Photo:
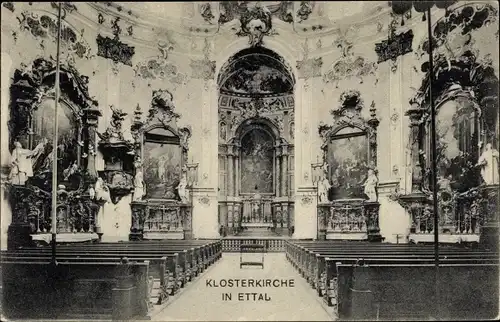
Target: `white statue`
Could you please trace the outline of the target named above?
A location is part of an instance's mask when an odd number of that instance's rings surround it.
[[[181,177],[181,179],[178,186],[177,187],[178,194],[181,200],[181,202],[186,203],[187,201],[187,191],[186,193],[187,181],[186,175],[184,172]]]
[[[364,184],[364,193],[368,196],[368,200],[371,201],[377,201],[378,197],[377,196],[377,192],[378,178],[373,169],[368,169],[368,173],[367,178]]]
[[[94,187],[96,200],[99,201],[111,202],[110,192],[109,189],[105,183],[102,178],[99,177],[96,182]]]
[[[329,202],[328,197],[328,192],[331,186],[328,179],[325,177],[320,181],[318,185],[318,193],[319,203],[327,203]]]
[[[134,178],[134,186],[133,201],[138,201],[142,199],[146,194],[145,186],[143,178],[143,175],[142,171],[138,169]]]
[[[33,167],[32,158],[33,154],[32,151],[23,148],[20,142],[16,141],[14,144],[15,148],[12,152],[11,159],[11,170],[9,176],[10,181],[14,184],[23,185],[25,184],[28,178],[33,176]]]
[[[499,179],[498,166],[499,152],[492,147],[491,143],[487,143],[484,151],[479,158],[477,165],[481,167],[481,175],[485,183],[488,185],[499,184]]]
[[[89,191],[88,189],[89,195],[89,197],[92,201],[95,197],[95,191],[93,187],[89,187]]]

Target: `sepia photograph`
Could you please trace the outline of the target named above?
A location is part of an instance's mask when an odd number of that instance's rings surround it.
[[[500,319],[500,209],[499,2],[491,0],[432,1],[343,1],[1,2],[0,9],[1,38],[0,187],[0,321],[476,321]]]

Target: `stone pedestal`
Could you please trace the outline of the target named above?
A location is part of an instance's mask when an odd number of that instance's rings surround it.
[[[193,188],[192,194],[193,202],[192,226],[194,239],[217,239],[220,237],[218,223],[218,205],[216,195],[216,189],[208,188]]]
[[[295,239],[317,239],[317,204],[316,187],[305,187],[303,188],[299,188],[295,197],[295,223],[293,237]]]

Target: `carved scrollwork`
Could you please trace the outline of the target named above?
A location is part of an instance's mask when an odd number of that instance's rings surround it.
[[[299,72],[299,78],[309,79],[309,78],[321,76],[321,68],[323,64],[322,57],[317,57],[319,58],[307,58],[303,60],[299,61],[297,61],[297,68]]]
[[[210,205],[210,198],[207,196],[202,196],[198,198],[199,203],[207,206]]]
[[[375,46],[375,50],[378,56],[378,63],[381,63],[390,59],[395,62],[399,56],[402,56],[412,51],[413,33],[412,29],[400,34],[392,34],[388,39],[376,44]]]
[[[303,195],[301,199],[301,203],[304,205],[311,205],[313,201],[313,198],[312,197],[308,195]]]
[[[137,64],[134,70],[136,75],[144,79],[148,79],[155,80],[153,79],[168,80],[174,84],[185,84],[187,81],[187,75],[181,73],[176,65],[167,60],[169,52],[174,48],[172,43],[168,42],[159,42],[158,45],[159,55],[155,57],[151,57]]]
[[[17,18],[20,24],[20,29],[29,31],[34,37],[44,39],[48,38],[57,39],[57,19],[45,14],[39,14],[32,12],[24,11]],[[90,46],[83,36],[84,30],[82,29],[80,33],[76,32],[74,27],[73,27],[64,20],[62,22],[63,26],[61,33],[61,44],[67,48],[63,51],[67,53],[69,59],[74,55],[80,58],[84,58],[88,59],[92,58]]]
[[[371,75],[376,76],[377,66],[374,62],[369,62],[360,56],[355,56],[352,52],[352,43],[348,41],[345,37],[341,37],[340,39],[336,40],[334,44],[342,51],[342,56],[337,61],[333,63],[329,70],[324,74],[323,79],[325,83],[334,82],[337,88],[339,81],[347,78],[355,77],[359,79],[359,83],[363,83],[363,77]]]
[[[299,8],[296,13],[297,17],[299,18],[297,22],[300,23],[308,19],[310,15],[312,12],[314,6],[314,2],[312,1],[301,1],[299,7]]]
[[[110,59],[115,62],[119,62],[125,65],[132,66],[132,58],[135,53],[135,48],[123,43],[116,37],[112,39],[108,37],[104,37],[99,34],[96,39],[98,47],[98,51],[97,55],[105,58]]]
[[[230,1],[224,1],[219,3],[219,10],[220,14],[219,19],[219,24],[224,24],[238,18],[242,15],[248,10],[249,4],[247,1],[232,2]],[[266,9],[273,16],[275,16],[279,19],[286,22],[291,23],[293,22],[293,3],[289,1],[280,1],[276,2],[271,2],[265,3]]]
[[[210,51],[211,45],[209,40],[205,37],[204,48],[204,58],[200,60],[191,60],[190,65],[192,69],[192,77],[198,79],[202,79],[206,81],[211,80],[215,78],[216,65],[215,61],[210,60]]]
[[[210,24],[213,24],[213,19],[214,21],[215,17],[212,12],[212,8],[211,3],[207,2],[199,5],[199,9],[201,17],[205,20],[204,21]]]
[[[177,120],[180,116],[180,114],[174,112],[173,95],[168,90],[162,89],[152,91],[152,96],[151,107],[147,118],[147,122],[151,123],[155,120],[160,122],[164,124],[168,124],[172,120]]]
[[[443,55],[451,58],[459,56],[464,52],[471,49],[473,39],[470,36],[471,31],[479,29],[498,20],[498,9],[488,3],[475,3],[471,4],[467,4],[448,10],[447,14],[438,20],[433,27],[433,50],[436,57]],[[429,43],[428,39],[424,39],[416,52],[418,58],[427,57],[429,47]]]
[[[240,15],[240,19],[241,29],[237,33],[238,36],[249,36],[249,45],[253,47],[262,45],[264,35],[271,35],[272,27],[272,20],[271,13],[268,8],[257,3],[254,7],[247,7],[246,10],[242,11]]]

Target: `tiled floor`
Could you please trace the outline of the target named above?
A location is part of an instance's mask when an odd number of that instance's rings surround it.
[[[180,294],[162,311],[154,316],[153,320],[162,321],[284,321],[328,321],[332,320],[324,309],[313,290],[286,260],[285,255],[281,253],[271,253],[265,255],[265,268],[249,267],[239,268],[239,254],[232,254],[226,253],[221,260],[191,284]],[[294,287],[213,287],[223,279],[265,279],[294,280]],[[265,293],[270,301],[238,301],[238,293]],[[232,293],[232,300],[222,300],[222,293]],[[259,254],[244,254],[245,258],[257,258]],[[253,299],[253,294],[248,296]],[[244,299],[247,295],[241,295]]]

